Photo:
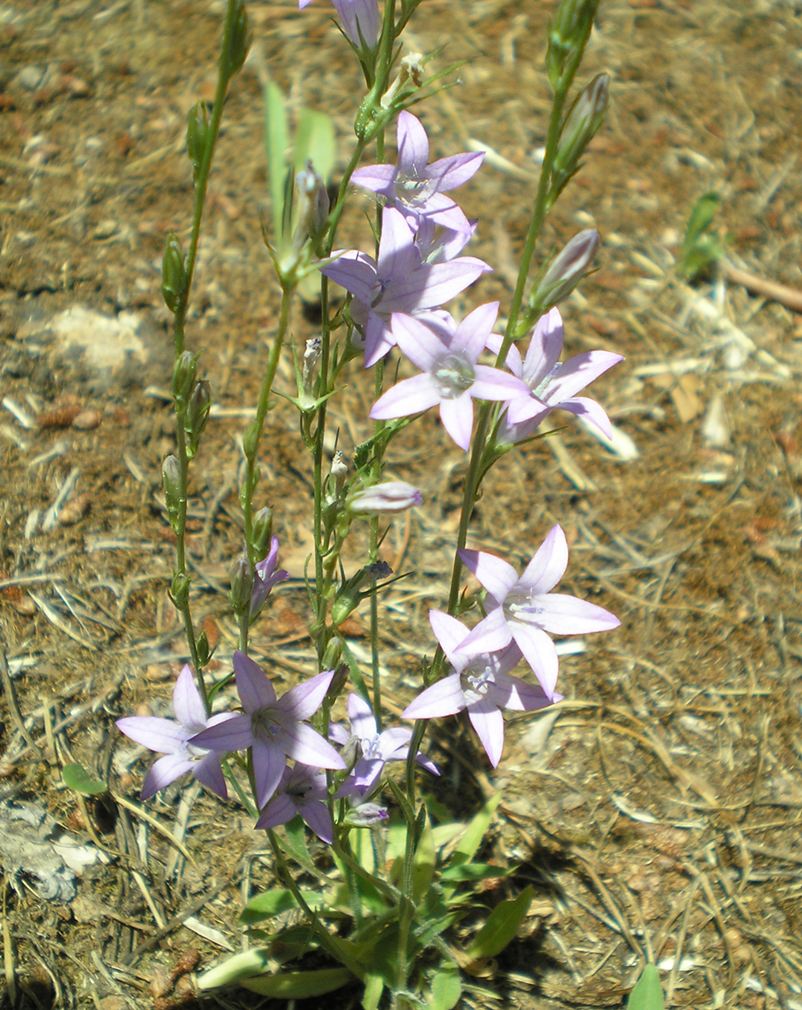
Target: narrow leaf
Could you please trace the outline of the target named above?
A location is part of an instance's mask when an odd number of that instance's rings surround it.
[[[294,897],[289,889],[281,888],[274,888],[250,899],[241,912],[240,921],[249,925],[275,916],[298,907]],[[320,896],[317,892],[303,892],[305,899],[312,905],[316,904]]]
[[[534,895],[534,889],[530,885],[514,898],[503,901],[493,909],[484,925],[476,935],[466,951],[466,957],[470,960],[477,960],[496,956],[514,939],[525,917]]]
[[[265,144],[267,163],[269,189],[273,219],[273,243],[277,245],[280,240],[284,206],[284,190],[287,165],[286,155],[289,144],[289,134],[284,96],[278,86],[271,81],[266,84],[264,91],[265,115]]]
[[[272,975],[260,976],[240,981],[242,987],[259,994],[275,998],[288,999],[303,999],[323,995],[343,987],[353,980],[353,975],[344,968],[331,968],[304,971],[282,972]]]
[[[451,862],[465,863],[471,860],[487,836],[488,830],[494,814],[501,800],[501,795],[497,794],[485,803],[478,813],[472,818],[456,847]]]
[[[361,1003],[362,1010],[378,1010],[379,1005],[385,984],[384,979],[381,974],[367,973],[364,979],[364,990]]]
[[[452,1010],[457,1004],[463,991],[457,966],[453,964],[441,968],[433,977],[431,985],[431,993],[429,1005],[432,1010]]]
[[[256,976],[269,969],[269,956],[267,948],[252,948],[246,951],[234,955],[202,974],[197,981],[198,987],[202,990],[210,989],[241,982],[245,977]]]
[[[68,788],[83,795],[94,796],[105,793],[108,788],[106,783],[89,775],[82,765],[78,763],[72,763],[64,766],[62,770],[63,781]]]
[[[317,173],[324,181],[328,181],[334,168],[336,157],[335,134],[333,120],[325,113],[305,108],[300,111],[295,138],[294,163],[296,170],[300,171],[305,168],[307,160],[311,161]]]
[[[638,981],[629,996],[627,1003],[627,1010],[664,1010],[664,1003],[659,978],[658,968],[653,964],[646,964]]]

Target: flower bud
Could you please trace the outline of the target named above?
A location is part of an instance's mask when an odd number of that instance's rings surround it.
[[[179,238],[174,234],[170,234],[167,239],[162,262],[162,282],[161,293],[166,305],[171,312],[175,312],[186,293],[187,278],[183,254]]]
[[[206,666],[211,659],[212,651],[209,644],[208,638],[205,631],[202,631],[196,640],[196,652],[200,666]]]
[[[298,196],[296,208],[297,217],[295,241],[298,248],[308,237],[312,237],[313,243],[321,237],[324,231],[330,208],[330,201],[325,183],[315,170],[311,160],[306,162],[306,168],[295,175],[295,185]]]
[[[190,397],[185,417],[185,429],[187,436],[187,454],[190,459],[194,458],[198,448],[200,438],[207,421],[211,405],[211,398],[210,383],[206,380],[200,380],[194,384]]]
[[[256,557],[263,557],[266,553],[271,542],[273,514],[269,507],[264,507],[258,511],[254,517],[253,523],[252,546]]]
[[[392,481],[374,485],[357,492],[349,501],[348,506],[352,512],[374,514],[399,512],[422,504],[423,498],[420,490],[405,482],[399,481]]]
[[[392,574],[392,569],[385,561],[377,561],[363,567],[341,585],[332,604],[331,617],[334,627],[341,625],[359,605],[362,598],[374,591],[376,581],[381,578],[385,578]],[[374,584],[370,589],[363,592],[361,588],[367,580]]]
[[[598,232],[594,229],[586,229],[574,236],[552,261],[529,301],[530,307],[542,312],[559,303],[569,295],[587,272],[595,256],[600,240]]]
[[[573,173],[577,170],[579,160],[593,137],[602,125],[608,102],[610,77],[606,74],[598,74],[580,94],[572,106],[565,120],[562,128],[553,170],[556,190],[558,194]]]
[[[324,703],[330,708],[341,694],[348,680],[349,670],[347,664],[340,664],[336,668],[328,689],[325,696]],[[342,641],[338,638],[332,638],[329,643],[329,647],[335,642],[339,647],[339,652],[342,652]],[[326,662],[324,656],[323,669],[330,669]],[[327,645],[326,656],[329,652],[329,648]],[[337,652],[337,649],[333,649],[332,652]]]
[[[238,73],[245,61],[250,43],[247,12],[241,0],[236,0],[236,8],[226,48],[223,54],[224,65],[226,74],[229,78]]]
[[[354,827],[371,827],[389,820],[389,813],[387,808],[370,801],[356,802],[346,810],[344,824]]]
[[[377,0],[333,0],[333,4],[337,10],[342,30],[354,47],[360,50],[366,49],[371,50],[375,47],[379,39],[382,25],[382,20],[379,10]]]
[[[173,394],[177,402],[185,404],[191,394],[199,360],[198,355],[190,351],[183,351],[175,361],[173,372]]]
[[[583,50],[589,36],[598,6],[599,0],[561,0],[551,22],[546,63],[548,77],[552,88],[556,90],[560,85],[564,72],[570,65],[577,49]],[[578,58],[573,66],[578,65]]]
[[[208,106],[204,101],[199,101],[190,109],[188,117],[186,141],[188,154],[193,167],[193,177],[197,175],[212,139]]]
[[[343,640],[336,636],[330,639],[326,647],[321,664],[324,669],[330,669],[336,666],[341,657],[343,649]],[[337,668],[337,677],[341,670]],[[337,691],[342,690],[342,685]],[[332,690],[331,684],[329,690]]]
[[[254,420],[248,426],[243,437],[243,451],[246,458],[250,460],[254,458],[257,450],[260,432],[258,423]]]
[[[162,465],[162,480],[168,517],[171,525],[176,532],[182,509],[182,503],[184,499],[179,461],[176,456],[171,454],[166,457]]]
[[[272,537],[270,549],[267,555],[256,564],[252,579],[252,586],[250,600],[250,618],[255,618],[261,610],[270,592],[276,584],[289,578],[288,571],[277,568],[279,541],[277,537]]]
[[[173,602],[177,608],[181,609],[187,606],[189,597],[190,579],[186,573],[178,571],[174,573],[171,583],[170,595]]]
[[[238,616],[246,610],[250,610],[254,578],[254,574],[246,556],[242,554],[233,568],[231,576],[229,597],[234,611]]]

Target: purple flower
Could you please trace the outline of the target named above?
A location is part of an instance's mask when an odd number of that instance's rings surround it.
[[[332,820],[327,804],[327,786],[325,773],[317,768],[313,768],[301,763],[297,763],[293,769],[285,767],[277,789],[261,813],[256,826],[262,828],[272,828],[286,823],[299,814],[312,831],[328,845],[333,842],[334,829]]]
[[[254,576],[250,607],[250,616],[252,620],[260,612],[269,593],[276,584],[289,578],[288,572],[282,569],[276,569],[279,546],[279,539],[274,536],[271,540],[270,549],[266,557],[255,565]]]
[[[366,797],[377,785],[386,761],[406,761],[413,731],[405,727],[391,727],[379,733],[375,717],[369,704],[357,694],[351,693],[348,699],[348,712],[350,723],[350,733],[340,724],[331,724],[329,731],[330,738],[347,749],[353,748],[360,754],[350,774],[343,782],[335,795],[339,797],[351,796]],[[415,762],[433,774],[440,775],[438,767],[422,753],[418,751]]]
[[[365,513],[374,514],[399,512],[422,504],[423,497],[419,489],[405,482],[399,481],[390,481],[369,486],[357,492],[348,502],[349,509],[355,513]]]
[[[116,726],[128,737],[151,750],[165,755],[156,761],[146,775],[141,794],[143,801],[187,772],[191,772],[196,779],[223,799],[228,796],[218,754],[189,741],[200,731],[227,721],[232,717],[230,713],[222,713],[207,718],[205,708],[195,682],[191,667],[185,664],[174,685],[172,704],[175,719],[152,717],[127,717],[117,720]]]
[[[584,417],[609,438],[611,434],[610,421],[602,407],[592,399],[574,395],[624,358],[622,355],[599,350],[584,352],[560,364],[559,359],[563,349],[564,333],[562,319],[556,307],[541,317],[536,325],[525,357],[522,362],[518,348],[511,347],[505,362],[511,371],[525,382],[528,388],[528,394],[509,403],[504,426],[500,436],[503,440],[516,442],[531,435],[549,412],[555,409],[563,409]],[[493,336],[487,346],[497,352],[501,345],[501,339]]]
[[[376,193],[405,214],[427,219],[455,232],[471,232],[471,226],[464,214],[451,198],[443,195],[448,191],[462,185],[472,177],[482,164],[484,152],[458,154],[429,163],[429,141],[422,123],[411,113],[403,111],[399,114],[397,126],[397,141],[398,153],[396,165],[386,164],[365,167],[354,171],[351,181],[355,184]]]
[[[376,0],[331,0],[337,11],[343,31],[356,48],[362,48],[363,43],[369,48],[374,48],[379,38],[381,27],[381,18]],[[302,9],[308,6],[313,0],[299,0],[299,8]]]
[[[342,769],[346,766],[331,745],[304,721],[310,718],[322,703],[334,674],[333,670],[323,672],[296,686],[279,698],[261,668],[242,652],[238,651],[232,656],[237,688],[244,712],[235,714],[224,723],[205,730],[191,741],[213,751],[224,752],[251,749],[256,803],[262,809],[275,791],[281,779],[288,757],[313,767]]]
[[[391,419],[420,412],[439,404],[441,421],[456,444],[465,451],[469,450],[473,421],[472,398],[503,401],[528,394],[527,386],[519,379],[494,367],[475,364],[485,346],[498,314],[498,301],[479,306],[457,325],[448,341],[413,317],[399,314],[393,316],[393,329],[402,351],[424,373],[402,381],[382,395],[370,411],[372,419]]]
[[[522,658],[517,646],[510,644],[501,650],[490,653],[463,647],[469,630],[457,619],[443,612],[433,610],[429,612],[431,626],[454,671],[423,691],[402,713],[402,718],[415,719],[437,718],[466,710],[470,721],[477,733],[492,765],[497,766],[503,749],[504,725],[501,710],[530,711],[545,707],[562,698],[555,693],[548,697],[541,689],[508,674]]]
[[[473,550],[461,550],[460,555],[464,563],[476,576],[488,593],[485,605],[490,612],[467,636],[458,648],[472,654],[477,650],[494,652],[515,643],[535,673],[546,695],[553,699],[558,671],[558,655],[549,634],[572,635],[611,630],[621,622],[605,609],[572,596],[549,592],[562,578],[567,566],[568,550],[564,533],[559,525],[554,525],[520,577],[509,563],[492,554]]]
[[[481,260],[471,257],[462,257],[435,263],[424,262],[414,240],[415,234],[403,214],[391,208],[384,208],[382,215],[382,233],[378,253],[378,262],[366,254],[358,251],[345,251],[333,262],[321,269],[324,274],[353,294],[355,302],[351,312],[364,331],[366,368],[387,354],[397,341],[389,321],[393,313],[419,313],[436,308],[453,298],[491,268]]]

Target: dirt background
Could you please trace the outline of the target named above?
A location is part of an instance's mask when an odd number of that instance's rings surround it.
[[[468,735],[442,736],[432,750],[446,765],[443,796],[460,794],[467,814],[493,786],[504,795],[486,854],[519,867],[514,883],[532,882],[538,894],[524,935],[487,974],[465,1007],[621,1007],[645,957],[658,961],[668,1007],[802,1008],[800,517],[802,325],[799,316],[718,276],[692,289],[677,279],[673,264],[691,206],[708,189],[723,199],[718,224],[732,264],[801,289],[799,124],[802,119],[802,7],[795,1],[604,0],[583,76],[605,68],[614,78],[609,121],[553,217],[540,254],[593,222],[605,239],[599,270],[564,306],[568,352],[598,347],[625,352],[627,360],[594,387],[621,435],[612,451],[575,426],[504,461],[488,482],[471,542],[524,561],[556,520],[573,542],[566,589],[616,611],[623,626],[560,663],[564,704],[536,719],[510,720],[504,761],[496,774],[480,770]],[[221,3],[22,0],[0,3],[0,474],[0,635],[4,696],[0,793],[3,815],[4,1006],[120,1008],[185,1006],[189,975],[245,942],[236,918],[242,897],[271,879],[260,841],[236,806],[210,823],[216,805],[196,789],[172,790],[143,807],[138,800],[145,756],[116,733],[112,719],[133,711],[165,712],[185,647],[165,592],[173,543],[160,501],[159,464],[172,445],[169,319],[159,297],[159,258],[166,231],[187,232],[192,192],[182,127],[189,105],[212,92]],[[321,2],[300,15],[292,3],[252,3],[255,52],[232,89],[214,171],[188,334],[219,404],[193,473],[190,550],[196,612],[226,658],[237,640],[224,602],[228,568],[238,549],[237,448],[278,304],[258,225],[266,208],[260,74],[266,65],[292,99],[334,114],[344,159],[359,80]],[[424,0],[408,41],[465,62],[461,85],[430,102],[423,113],[437,157],[479,144],[497,153],[460,196],[468,214],[481,218],[475,251],[496,266],[458,308],[509,295],[548,106],[541,65],[549,3]],[[426,507],[394,525],[385,549],[390,564],[417,572],[392,595],[386,628],[394,707],[410,698],[418,659],[431,649],[425,611],[442,602],[463,463],[431,418],[408,428],[393,449],[392,472],[423,487]],[[302,516],[311,495],[292,410],[280,406],[267,427],[263,500],[274,505],[285,566],[299,577],[310,544]],[[306,668],[305,594],[298,577],[279,590],[253,638],[255,654],[286,684]],[[90,865],[58,895],[9,853],[13,809],[26,809],[42,834],[68,833]],[[62,785],[60,767],[74,758],[111,784],[113,798],[81,803]],[[363,436],[368,394],[354,372],[354,400],[333,412],[345,445]],[[197,1007],[255,1005],[235,991],[203,999]],[[299,313],[293,327],[298,342],[315,331]],[[326,1004],[358,1006],[353,992]]]

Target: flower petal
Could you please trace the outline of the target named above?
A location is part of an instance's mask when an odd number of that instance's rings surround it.
[[[398,152],[397,159],[399,169],[406,174],[419,175],[426,167],[429,155],[429,146],[428,137],[420,120],[408,111],[404,110],[399,114],[397,122],[397,142]]]
[[[568,549],[565,535],[558,523],[551,529],[522,574],[520,581],[520,585],[535,594],[548,593],[562,578],[568,563]]]
[[[313,832],[326,844],[332,844],[334,835],[334,827],[330,813],[325,803],[319,801],[303,804],[300,810],[302,818]]]
[[[227,791],[225,779],[221,767],[219,755],[211,752],[194,764],[193,771],[194,777],[210,790],[222,798],[227,799]]]
[[[275,707],[287,718],[295,720],[303,720],[308,719],[318,710],[324,699],[334,675],[335,670],[327,670],[295,686],[280,698]]]
[[[562,352],[564,337],[563,324],[559,310],[555,307],[541,317],[536,324],[523,364],[523,378],[533,388],[540,384],[555,366]]]
[[[378,290],[377,267],[373,258],[364,253],[357,251],[346,251],[333,262],[319,269],[322,273],[354,295],[357,299],[367,305],[371,304]]]
[[[191,666],[185,664],[176,681],[173,692],[173,710],[179,723],[188,728],[196,729],[204,726],[206,721],[206,712],[204,704],[197,687]]]
[[[469,706],[467,710],[469,719],[475,730],[494,768],[498,765],[502,753],[504,738],[504,723],[501,711],[486,698]]]
[[[458,672],[466,663],[465,657],[455,657],[459,645],[464,641],[468,633],[467,627],[453,616],[435,609],[429,611],[429,621],[436,638],[450,662],[456,666]]]
[[[153,751],[161,753],[172,754],[184,749],[189,734],[186,729],[174,720],[156,717],[127,717],[117,720],[116,724],[119,730],[131,739]]]
[[[429,165],[426,173],[428,178],[437,182],[437,189],[442,192],[459,187],[471,179],[481,166],[485,156],[485,151],[462,153],[442,158],[437,160]]]
[[[594,426],[608,439],[612,438],[612,425],[605,411],[597,401],[587,397],[573,397],[560,403],[559,408],[569,411],[580,417],[586,422]]]
[[[364,364],[366,368],[372,367],[377,361],[386,356],[395,344],[395,339],[387,319],[370,309],[364,327]]]
[[[431,376],[426,373],[403,380],[385,392],[371,408],[369,416],[373,419],[389,419],[406,416],[422,412],[439,403],[441,394]]]
[[[496,607],[487,616],[473,628],[459,646],[458,651],[468,657],[494,653],[506,648],[512,640],[512,630],[501,607]]]
[[[548,390],[545,398],[549,404],[555,405],[575,395],[605,372],[623,359],[622,355],[599,350],[595,350],[576,355],[555,369],[548,384]]]
[[[264,807],[275,791],[280,782],[286,766],[286,757],[281,747],[274,743],[269,743],[257,737],[253,741],[251,753],[254,779],[254,797],[259,808]]]
[[[395,338],[404,355],[422,372],[430,372],[436,363],[448,349],[440,334],[420,319],[406,313],[393,313],[391,320],[391,327]]]
[[[141,794],[141,799],[146,800],[187,772],[193,770],[193,761],[184,754],[169,754],[156,760],[146,774]]]
[[[351,176],[351,183],[376,193],[390,197],[393,192],[393,186],[397,173],[396,166],[388,164],[379,164],[357,169]]]
[[[254,738],[250,716],[239,714],[233,714],[230,718],[209,726],[200,733],[190,738],[188,742],[193,746],[197,746],[220,753],[244,750],[252,745]]]
[[[297,761],[315,768],[324,768],[341,770],[346,767],[344,761],[329,743],[309,725],[300,722],[282,727],[283,731],[281,737],[287,755]]]
[[[377,733],[377,724],[371,707],[358,693],[352,692],[348,696],[347,709],[352,733],[359,738],[373,738]]]
[[[507,562],[498,556],[485,552],[466,549],[462,549],[458,552],[464,564],[476,577],[497,604],[501,604],[518,580],[518,576],[514,568]]]
[[[454,714],[465,708],[466,704],[459,673],[455,673],[444,678],[427,688],[412,701],[401,714],[402,719],[422,719],[435,718]]]
[[[471,390],[471,395],[485,400],[502,401],[520,399],[529,395],[528,387],[522,381],[512,374],[490,366],[482,365],[475,365],[475,380]]]
[[[407,727],[394,726],[384,730],[380,735],[378,748],[382,758],[385,761],[406,759],[413,730]]]
[[[558,656],[553,641],[542,629],[529,625],[525,625],[518,622],[510,622],[510,630],[516,643],[535,674],[546,696],[550,698],[555,698],[555,690],[558,674]]]
[[[276,702],[276,694],[266,675],[260,666],[242,652],[238,650],[234,652],[232,660],[235,673],[237,690],[245,712],[250,713],[271,705]]]
[[[272,797],[262,811],[256,823],[255,827],[266,829],[276,827],[286,823],[294,818],[298,812],[297,807],[286,793],[279,793]]]
[[[460,349],[471,361],[475,363],[486,344],[497,318],[500,303],[496,301],[480,305],[466,316],[458,326],[451,344],[452,349]]]
[[[441,399],[440,404],[440,416],[446,430],[457,445],[467,453],[470,448],[474,415],[472,399],[466,392],[454,399]]]
[[[543,610],[539,622],[545,630],[557,635],[576,635],[611,630],[621,625],[619,619],[604,608],[567,594],[549,593],[538,598]]]
[[[517,711],[531,711],[543,708],[552,704],[555,699],[546,695],[541,686],[530,684],[519,678],[501,673],[496,673],[494,678],[495,682],[489,694],[500,708]]]

